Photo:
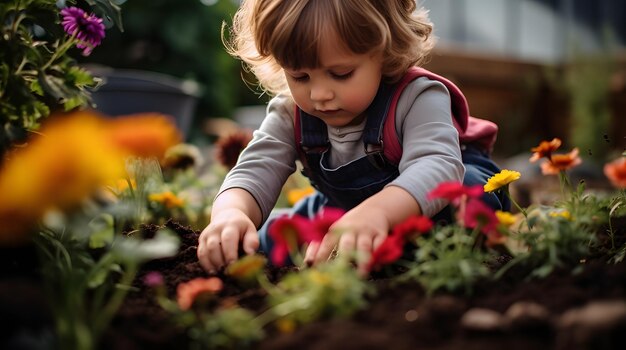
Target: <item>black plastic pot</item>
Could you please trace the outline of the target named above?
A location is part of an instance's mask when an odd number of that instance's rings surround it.
[[[137,113],[156,112],[171,116],[182,133],[186,137],[191,127],[200,91],[198,84],[192,81],[182,80],[165,74],[147,71],[118,69],[95,67],[88,67],[92,74],[103,79],[103,84],[92,93],[92,98],[98,111],[112,117]]]

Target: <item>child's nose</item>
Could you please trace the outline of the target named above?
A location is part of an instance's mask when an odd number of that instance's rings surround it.
[[[333,98],[333,94],[332,90],[323,86],[313,86],[311,89],[310,93],[310,97],[312,101],[325,101],[329,100]]]

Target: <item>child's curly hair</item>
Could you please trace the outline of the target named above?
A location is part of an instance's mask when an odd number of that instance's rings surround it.
[[[432,34],[433,27],[425,9],[417,7],[415,0],[244,0],[235,16],[227,39],[223,28],[224,43],[230,54],[241,59],[257,78],[262,89],[272,94],[289,93],[282,68],[287,67],[292,69],[315,68],[319,66],[319,45],[330,34],[337,34],[349,50],[356,54],[375,53],[383,52],[383,76],[391,82],[399,80],[409,67],[422,63],[434,45],[435,40]]]

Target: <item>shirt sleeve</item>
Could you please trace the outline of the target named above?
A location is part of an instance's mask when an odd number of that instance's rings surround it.
[[[462,162],[458,132],[452,123],[451,100],[448,91],[442,83],[421,77],[409,84],[401,94],[396,111],[396,132],[402,145],[403,151],[399,166],[399,177],[388,185],[398,186],[411,193],[419,204],[424,215],[432,216],[439,212],[447,203],[442,200],[428,200],[427,195],[441,183],[449,181],[463,181],[465,169]]]
[[[254,198],[260,207],[263,217],[263,222],[267,219],[279,196],[283,186],[287,179],[296,169],[297,151],[295,145],[293,119],[294,105],[290,98],[283,96],[277,96],[270,101],[267,108],[267,114],[258,130],[254,131],[252,140],[240,155],[237,163],[227,175],[217,195],[230,188],[240,188],[249,192]]]

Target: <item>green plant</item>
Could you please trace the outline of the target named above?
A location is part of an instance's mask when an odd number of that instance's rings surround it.
[[[215,295],[220,292],[223,286],[222,281],[217,277],[199,278],[179,284],[177,288],[177,302],[167,296],[161,275],[157,272],[152,272],[145,276],[144,282],[156,292],[156,299],[160,306],[170,314],[175,323],[186,331],[190,339],[190,349],[224,349],[249,348],[265,335],[262,325],[251,311],[230,303],[226,305],[215,305]]]
[[[0,5],[0,157],[14,144],[25,142],[29,132],[37,131],[41,122],[53,112],[62,109],[66,111],[90,104],[90,99],[88,89],[97,86],[97,80],[79,66],[69,53],[71,48],[75,46],[82,47],[87,55],[104,35],[104,27],[86,37],[82,31],[85,27],[80,27],[72,33],[67,33],[61,25],[61,9],[67,7],[65,1],[43,0],[5,0]],[[120,10],[113,0],[86,0],[84,7],[95,11],[120,25]],[[99,25],[95,17],[89,17],[94,19],[92,24]],[[72,6],[77,1],[66,1]]]
[[[93,225],[85,224],[86,218],[73,218],[47,226],[34,238],[38,248],[46,290],[55,319],[57,343],[59,349],[91,349],[96,347],[100,338],[124,300],[139,267],[145,261],[174,255],[178,248],[178,238],[166,232],[160,232],[152,239],[146,240],[115,234],[112,228],[112,220],[105,220],[109,225]]]
[[[436,228],[430,235],[421,236],[416,239],[413,260],[399,262],[408,269],[396,278],[400,282],[411,280],[419,282],[430,296],[436,291],[445,290],[451,292],[462,291],[467,294],[471,294],[473,287],[478,280],[488,277],[490,273],[487,262],[495,256],[481,248],[476,240],[477,236],[469,233],[465,228],[453,225]]]
[[[558,268],[573,268],[575,272],[582,268],[580,261],[590,254],[597,238],[596,232],[610,219],[606,199],[593,195],[585,194],[584,181],[573,189],[567,171],[581,163],[577,148],[566,154],[557,154],[553,153],[561,146],[561,141],[556,138],[549,142],[545,141],[538,146],[532,149],[534,153],[530,160],[535,161],[543,159],[541,166],[543,174],[547,176],[555,175],[559,177],[562,195],[562,199],[551,205],[534,205],[526,209],[526,227],[518,227],[518,231],[509,233],[511,238],[524,248],[513,250],[515,257],[497,273],[495,277],[500,277],[513,266],[519,264],[530,270],[529,277],[544,277]]]

